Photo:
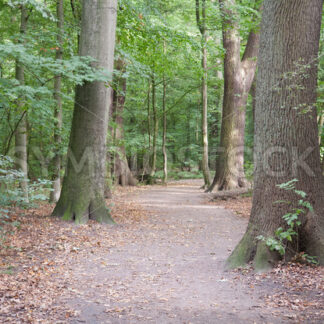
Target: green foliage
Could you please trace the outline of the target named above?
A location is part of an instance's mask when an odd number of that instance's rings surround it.
[[[273,237],[265,237],[262,235],[258,236],[256,239],[264,241],[271,251],[277,251],[281,256],[285,256],[288,243],[293,241],[295,237],[298,241],[298,227],[301,225],[300,216],[307,213],[313,211],[313,207],[309,202],[304,200],[307,196],[306,192],[299,190],[297,190],[295,186],[298,181],[296,178],[287,182],[277,185],[278,188],[288,191],[291,191],[297,196],[302,198],[298,200],[298,207],[294,208],[289,212],[282,216],[287,226],[285,228],[279,227],[275,232]],[[311,263],[315,263],[316,257],[310,257],[304,253],[305,259]],[[284,201],[279,201],[278,203],[291,203]]]
[[[14,169],[14,161],[9,157],[0,155],[0,206],[11,206],[20,207],[24,208],[32,206],[34,202],[47,200],[49,198],[43,193],[49,191],[51,186],[51,181],[47,180],[38,179],[38,181],[30,182],[28,186],[28,191],[29,197],[27,202],[23,192],[19,186],[19,184],[24,178],[24,174],[21,172]]]
[[[173,180],[192,179],[203,179],[203,175],[201,171],[190,171],[192,172],[186,171],[179,171],[173,170],[169,172],[168,173],[168,178]],[[163,178],[163,171],[159,171],[155,173],[155,178],[162,180]]]
[[[19,182],[24,178],[24,174],[14,169],[14,163],[11,157],[0,155],[0,246],[4,242],[6,235],[4,228],[5,225],[10,225],[10,227],[19,227],[19,222],[15,221],[13,222],[9,222],[10,207],[15,207],[26,208],[35,206],[36,202],[48,200],[48,196],[43,193],[49,192],[52,184],[47,180],[38,180],[28,184],[28,189],[29,199],[27,201],[23,191],[19,188]]]

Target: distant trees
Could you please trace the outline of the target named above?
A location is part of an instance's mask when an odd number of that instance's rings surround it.
[[[111,121],[115,124],[111,128],[112,132],[111,136],[115,147],[115,151],[112,155],[112,169],[114,178],[117,185],[128,186],[133,186],[137,184],[137,181],[133,175],[129,167],[126,154],[124,132],[123,114],[126,97],[127,85],[127,80],[123,75],[126,71],[126,63],[121,59],[117,59],[119,60],[115,60],[115,65],[116,75],[114,79],[114,88],[112,94],[113,96],[111,108],[111,114],[112,118]]]
[[[76,88],[75,103],[68,154],[69,157],[60,198],[53,212],[53,216],[59,216],[66,220],[73,220],[77,223],[83,223],[90,219],[94,219],[100,222],[112,223],[104,198],[106,166],[106,140],[108,128],[108,109],[111,98],[111,89],[108,82],[111,81],[114,61],[115,36],[117,9],[117,0],[96,0],[90,1],[84,0],[82,10],[82,21],[80,43],[80,56],[90,56],[96,60],[92,64],[99,68],[105,68],[106,81],[100,81],[86,82]]]
[[[197,177],[203,178],[205,187],[221,190],[233,189],[251,185],[244,176],[253,174],[253,160],[248,151],[253,142],[254,110],[258,121],[255,105],[255,88],[251,88],[257,66],[259,42],[259,21],[261,0],[249,1],[222,0],[216,1],[194,0],[119,1],[117,27],[118,42],[116,49],[114,79],[103,75],[102,67],[112,73],[112,25],[117,17],[107,12],[106,7],[115,6],[115,1],[49,1],[19,0],[0,2],[0,20],[3,26],[0,38],[0,144],[1,154],[15,157],[16,167],[21,172],[14,186],[22,202],[33,201],[31,192],[40,193],[34,186],[38,179],[51,180],[54,184],[44,181],[43,186],[52,187],[51,201],[56,202],[61,191],[61,175],[65,172],[62,194],[54,213],[81,223],[90,218],[111,222],[102,197],[102,186],[109,192],[110,181],[102,182],[106,169],[112,171],[113,184],[136,184],[137,178],[150,181]],[[318,124],[319,132],[317,140],[321,147],[322,168],[324,167],[323,144],[323,115],[324,59],[319,59]],[[107,106],[111,106],[107,135],[109,139],[107,156],[113,158],[111,167],[105,157],[105,135],[107,125],[103,126],[101,122],[108,123]],[[209,170],[216,168],[214,180],[210,186]],[[287,117],[295,125],[300,125],[293,118]],[[82,10],[89,11],[81,17]],[[288,57],[293,56],[288,53],[281,54]]]
[[[273,237],[278,228],[286,229],[287,225],[282,216],[297,208],[304,209],[299,218],[300,224],[296,230],[296,234],[286,240],[286,255],[288,259],[302,250],[312,256],[317,256],[320,263],[324,265],[324,182],[320,162],[316,106],[316,100],[318,53],[322,15],[323,0],[265,0],[261,30],[260,52],[256,91],[255,126],[255,167],[253,205],[249,224],[244,236],[228,260],[228,266],[233,267],[240,266],[253,260],[257,269],[269,268],[279,259],[279,253],[270,251],[264,240],[258,240],[258,236]],[[300,202],[300,197],[290,190],[281,190],[277,185],[293,179],[298,179],[297,189],[308,194],[304,199],[314,207],[312,212]]]

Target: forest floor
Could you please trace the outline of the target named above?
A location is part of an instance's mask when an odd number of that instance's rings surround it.
[[[11,222],[19,221],[19,226],[13,224],[11,234],[7,237],[6,248],[1,250],[0,271],[0,323],[7,323],[182,323],[324,323],[324,268],[295,264],[281,265],[266,274],[255,274],[250,267],[224,272],[224,262],[244,233],[247,224],[251,198],[243,198],[221,202],[210,202],[210,195],[203,194],[200,181],[180,181],[161,186],[118,189],[109,203],[117,226],[100,225],[93,222],[79,226],[49,217],[53,205],[43,205],[37,209],[26,211],[15,210],[11,215]]]

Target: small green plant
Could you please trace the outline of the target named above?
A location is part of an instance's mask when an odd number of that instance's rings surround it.
[[[280,189],[289,191],[293,191],[296,195],[300,197],[297,204],[298,206],[294,208],[289,212],[282,217],[285,221],[287,225],[285,228],[279,227],[275,232],[273,237],[265,237],[261,235],[256,239],[264,241],[271,251],[277,251],[281,256],[285,256],[288,243],[293,241],[293,237],[298,237],[298,227],[301,225],[300,216],[308,211],[313,211],[313,207],[309,202],[304,200],[308,196],[305,192],[296,189],[295,184],[299,181],[296,179],[294,179],[285,183],[277,185]],[[316,258],[303,253],[303,257],[306,262],[314,264],[317,263]],[[286,203],[290,204],[290,201],[277,201],[274,203]]]
[[[6,156],[0,155],[0,247],[4,245],[8,232],[8,228],[19,228],[20,224],[18,221],[10,221],[10,217],[9,215],[11,207],[15,207],[26,208],[35,206],[35,201],[43,201],[48,199],[47,195],[42,194],[45,190],[50,191],[51,185],[51,181],[45,180],[39,180],[28,184],[28,190],[29,200],[27,201],[24,194],[19,185],[20,181],[25,177],[21,172],[14,169],[14,162],[10,157]]]
[[[28,195],[29,197],[27,202],[24,194],[19,185],[19,184],[24,178],[23,173],[14,169],[14,163],[13,159],[7,156],[0,155],[0,206],[14,206],[24,208],[31,207],[37,201],[44,201],[48,199],[48,196],[43,194],[43,192],[49,191],[53,190],[51,189],[52,181],[39,179],[33,182],[29,182],[28,187]]]

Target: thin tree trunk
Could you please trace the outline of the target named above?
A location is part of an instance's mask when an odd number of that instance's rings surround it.
[[[15,134],[15,160],[16,168],[23,173],[23,178],[20,182],[20,186],[23,192],[24,198],[27,203],[29,199],[28,194],[28,181],[27,142],[27,115],[28,114],[24,113],[17,127]],[[20,38],[19,42],[26,43],[24,38],[27,30],[28,10],[25,5],[21,5],[21,9]],[[16,62],[16,79],[19,81],[20,85],[24,85],[25,81],[25,73],[23,65],[20,64],[19,59]],[[19,115],[23,112],[25,104],[23,96],[17,100],[17,108]]]
[[[323,132],[324,120],[324,114],[322,111],[321,114],[319,118],[319,145],[321,148]],[[322,167],[322,170],[324,174],[324,155],[323,155],[321,163]]]
[[[191,162],[190,164],[191,158],[191,147],[190,149],[191,141],[191,129],[190,125],[191,117],[191,113],[190,109],[187,109],[186,120],[186,142],[185,161],[187,168],[188,166],[188,171],[191,171]]]
[[[148,133],[149,147],[149,153],[151,150],[151,117],[150,106],[151,104],[150,100],[151,90],[151,79],[149,79],[148,82],[147,103],[147,129]]]
[[[69,158],[64,179],[60,198],[52,215],[62,217],[66,220],[73,220],[77,223],[86,223],[90,218],[107,224],[112,222],[104,197],[106,173],[106,142],[109,113],[108,109],[111,98],[111,92],[108,86],[111,76],[107,76],[107,82],[96,81],[92,82],[87,82],[76,88],[75,107],[73,117],[68,154]],[[92,56],[96,61],[95,66],[101,67],[111,73],[113,69],[117,10],[117,0],[83,0],[81,36],[80,43],[80,56]]]
[[[202,169],[204,177],[205,188],[208,188],[210,186],[211,180],[209,168],[209,160],[208,125],[208,101],[207,78],[207,62],[206,35],[203,35],[203,41],[204,43],[202,51],[203,53],[202,65],[203,69],[202,88],[202,136],[203,146]]]
[[[208,121],[207,117],[208,111],[208,90],[207,81],[208,77],[207,68],[207,49],[206,18],[206,0],[202,0],[202,16],[200,19],[200,0],[196,0],[196,16],[197,24],[201,34],[202,38],[202,67],[203,71],[202,84],[201,95],[202,93],[202,144],[203,148],[202,161],[202,168],[204,179],[204,188],[209,188],[211,180],[209,168],[209,160],[208,137]]]
[[[224,61],[224,79],[225,83],[224,88],[223,109],[221,129],[220,152],[216,165],[216,173],[213,182],[208,191],[212,191],[215,187],[218,190],[227,190],[244,187],[248,185],[244,172],[244,142],[245,120],[245,110],[250,89],[253,81],[256,68],[259,44],[259,34],[251,30],[242,60],[240,57],[240,50],[241,46],[240,37],[236,14],[233,10],[235,4],[235,0],[220,0],[221,11],[223,16],[223,46],[226,51]]]
[[[79,50],[80,44],[80,36],[81,36],[79,31],[80,27],[81,17],[80,10],[76,7],[75,0],[70,0],[70,3],[73,16],[78,27],[77,42],[78,48]]]
[[[51,192],[50,199],[51,202],[57,202],[59,198],[61,189],[61,179],[60,175],[61,169],[61,145],[62,137],[61,139],[62,119],[62,108],[61,87],[62,79],[61,75],[56,75],[54,82],[54,99],[56,103],[54,116],[55,120],[54,133],[55,153],[54,162],[53,187],[53,191]],[[62,60],[63,56],[63,45],[64,23],[64,17],[63,0],[57,0],[57,40],[59,47],[56,51],[56,60]]]
[[[316,110],[317,62],[323,0],[265,0],[261,30],[260,61],[257,79],[257,98],[255,116],[255,176],[252,212],[246,233],[228,260],[228,266],[235,267],[243,265],[253,260],[256,269],[263,269],[273,266],[279,258],[278,253],[270,252],[264,241],[256,239],[260,235],[272,238],[279,227],[287,228],[283,216],[294,208],[299,208],[299,197],[292,192],[279,189],[277,185],[293,179],[298,179],[297,189],[304,191],[307,195],[306,199],[315,210],[299,217],[301,224],[298,229],[298,234],[286,248],[288,258],[299,252],[303,251],[312,256],[317,256],[320,263],[324,265],[324,180],[321,171]],[[274,203],[279,201],[289,201],[289,204]]]
[[[152,158],[151,171],[150,176],[154,176],[156,171],[157,151],[157,147],[158,127],[158,119],[156,105],[156,91],[155,78],[155,74],[153,70],[151,81],[152,85],[152,102],[153,122],[153,139],[152,154]]]
[[[163,104],[162,102],[163,108],[163,141],[162,145],[163,157],[163,181],[164,185],[167,181],[168,177],[168,164],[167,166],[168,160],[166,146],[167,125],[167,121],[166,102],[166,94],[167,86],[166,81],[164,75],[163,77]]]
[[[200,141],[199,140],[199,128],[200,130],[199,116],[201,116],[200,109],[200,96],[197,103],[196,123],[195,132],[195,140],[197,145],[198,145]]]
[[[253,82],[251,87],[250,92],[252,99],[252,110],[253,126],[255,122],[255,116],[256,100],[256,82]]]
[[[322,135],[324,123],[324,112],[321,112],[321,113],[318,119],[319,119],[318,123],[319,127],[319,145],[321,146]]]

